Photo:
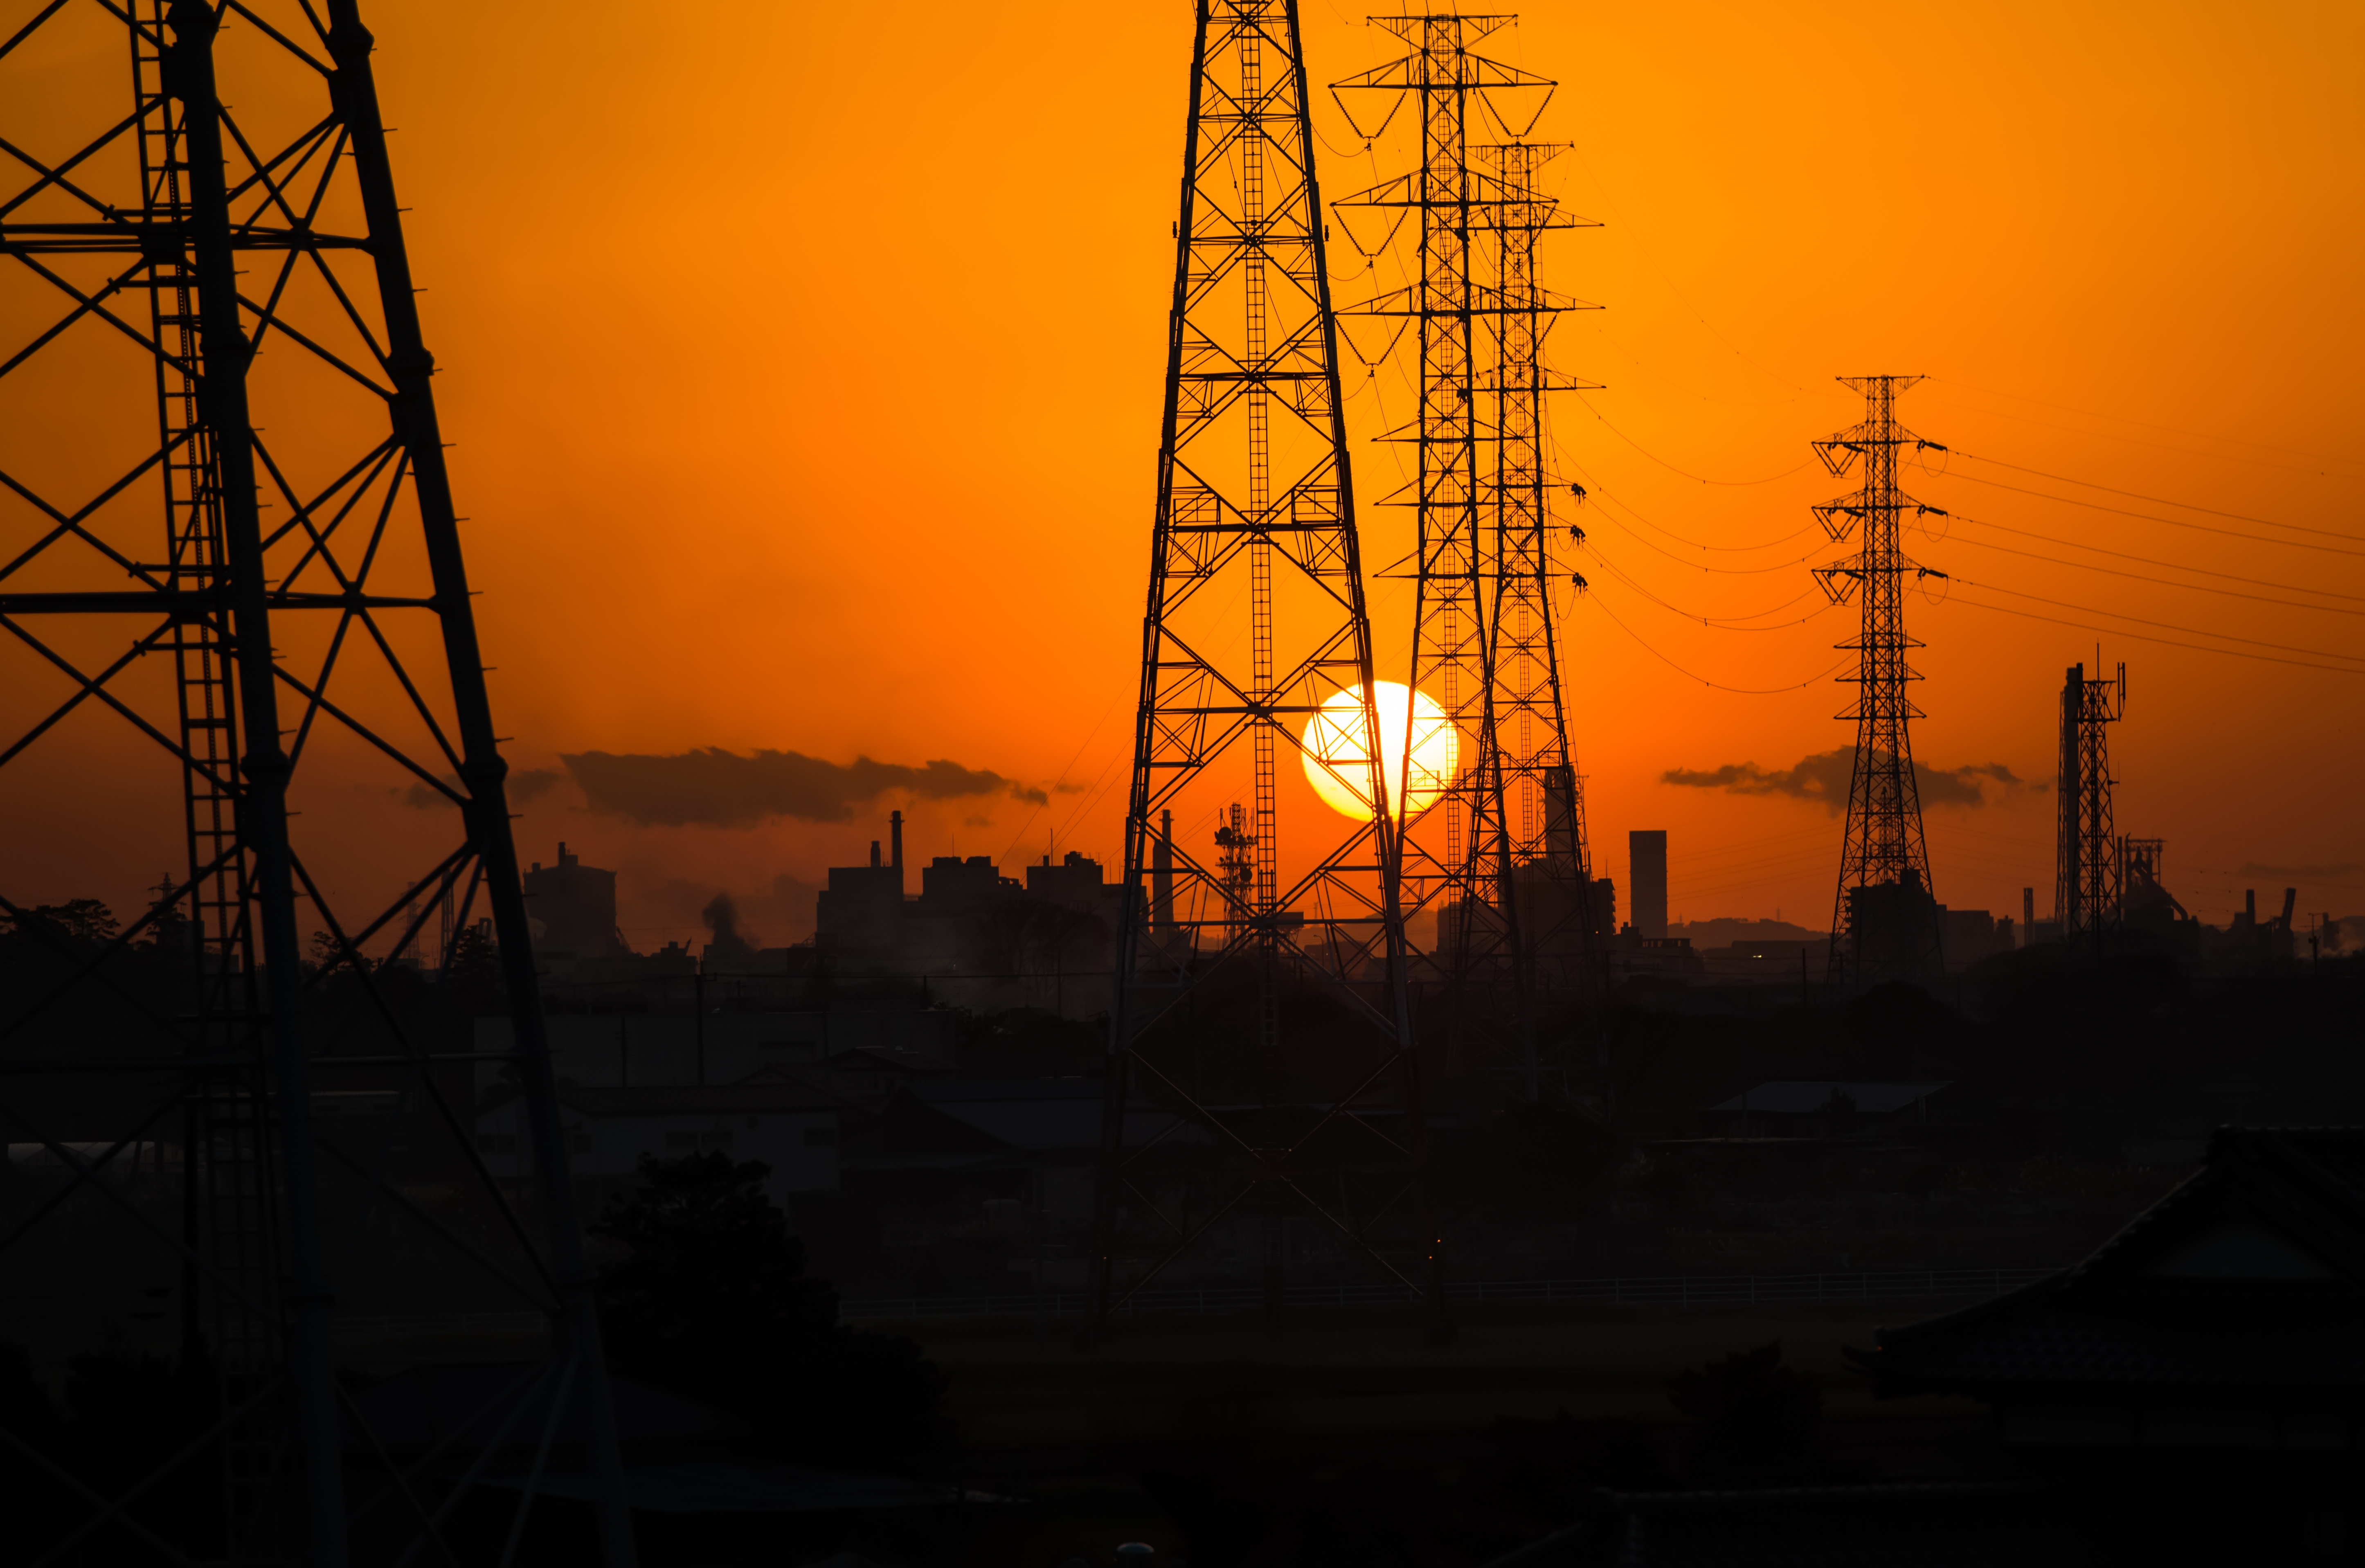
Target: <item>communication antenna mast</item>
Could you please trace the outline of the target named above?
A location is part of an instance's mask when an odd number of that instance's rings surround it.
[[[1922,376],[1839,377],[1866,398],[1866,417],[1855,426],[1813,444],[1830,472],[1840,476],[1862,459],[1862,484],[1855,493],[1812,509],[1835,543],[1860,530],[1856,554],[1812,570],[1834,605],[1861,593],[1862,619],[1857,640],[1835,646],[1860,654],[1857,672],[1838,678],[1859,689],[1855,704],[1837,717],[1856,722],[1856,737],[1829,964],[1831,980],[1860,988],[1894,980],[1928,981],[1943,974],[1943,951],[1911,746],[1910,721],[1922,716],[1907,697],[1907,683],[1922,678],[1908,665],[1908,650],[1923,645],[1906,633],[1903,602],[1904,577],[1944,579],[1945,574],[1914,563],[1903,553],[1902,514],[1945,516],[1903,493],[1899,477],[1900,450],[1907,445],[1943,451],[1897,423],[1894,401]]]
[[[1552,319],[1581,303],[1540,287],[1535,275],[1536,242],[1544,230],[1578,225],[1536,188],[1535,171],[1557,150],[1523,140],[1555,84],[1474,53],[1472,47],[1515,17],[1441,15],[1374,17],[1414,52],[1333,84],[1337,90],[1381,91],[1418,106],[1420,167],[1337,205],[1419,215],[1418,283],[1353,308],[1353,313],[1418,322],[1419,413],[1385,438],[1417,447],[1418,478],[1386,503],[1417,509],[1415,636],[1408,700],[1438,702],[1464,752],[1455,774],[1406,790],[1402,839],[1407,916],[1433,910],[1439,935],[1418,971],[1441,991],[1448,1037],[1519,1072],[1533,1098],[1548,1068],[1564,1070],[1597,973],[1582,796],[1569,745],[1551,599],[1549,482],[1543,443],[1545,390],[1587,385],[1546,370],[1541,354]],[[1506,144],[1472,146],[1473,113],[1509,129],[1500,95],[1534,89],[1546,94]]]
[[[2057,870],[2055,914],[2066,943],[2090,940],[2095,958],[2102,958],[2104,931],[2120,921],[2124,890],[2123,851],[2114,829],[2106,726],[2124,718],[2126,694],[2125,665],[2119,663],[2115,682],[2087,679],[2083,663],[2068,668],[2061,700],[2061,749],[2057,790]]]
[[[49,5],[0,43],[0,138],[16,171],[0,195],[0,319],[17,338],[0,347],[0,521],[14,540],[0,577],[7,782],[60,800],[97,747],[126,790],[153,787],[146,811],[118,817],[89,857],[176,844],[187,867],[127,931],[76,933],[38,917],[22,857],[9,868],[12,947],[43,947],[51,970],[0,1017],[0,1120],[60,1162],[60,1190],[0,1242],[21,1260],[46,1229],[70,1227],[50,1265],[0,1269],[9,1321],[57,1320],[54,1301],[130,1323],[144,1302],[173,1302],[189,1428],[157,1470],[105,1484],[48,1462],[36,1431],[0,1434],[40,1461],[62,1529],[55,1554],[342,1565],[356,1543],[453,1558],[452,1513],[482,1480],[478,1452],[568,1424],[580,1441],[609,1568],[634,1558],[610,1399],[547,1049],[491,711],[365,29],[353,2],[130,0],[107,15]],[[553,1347],[435,1460],[390,1454],[364,1399],[340,1385],[331,1338],[341,1316],[400,1317],[445,1270],[546,1316]],[[488,909],[515,1047],[491,1056],[513,1070],[532,1132],[532,1206],[513,1210],[476,1147],[472,1097],[446,1092],[484,1056],[444,1045],[458,1026],[448,985],[407,1003],[370,953],[401,953],[458,890],[439,972],[475,911]],[[375,1122],[324,1114],[323,1088],[379,1091],[398,1107]],[[139,1176],[138,1150],[176,1137],[177,1168]],[[89,1241],[93,1213],[121,1226],[121,1244]],[[393,803],[407,789],[440,802],[433,819]],[[409,845],[416,857],[398,879],[374,868]],[[117,48],[93,49],[89,28],[118,27]],[[512,1495],[521,1529],[535,1488]]]
[[[1247,1222],[1260,1233],[1269,1315],[1279,1322],[1295,1220],[1324,1228],[1407,1287],[1434,1321],[1443,1308],[1434,1220],[1426,1208],[1420,1089],[1406,1001],[1393,817],[1387,802],[1299,30],[1295,0],[1198,0],[1170,330],[1170,349],[1112,1013],[1091,1283],[1096,1322],[1189,1264],[1212,1227]],[[1352,807],[1349,819],[1292,819],[1292,857],[1283,857],[1282,758]]]

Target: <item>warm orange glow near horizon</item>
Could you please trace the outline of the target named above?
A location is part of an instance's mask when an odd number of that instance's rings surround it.
[[[1917,756],[1947,781],[1925,805],[1937,898],[2017,916],[2023,885],[2050,906],[2057,698],[2067,665],[2129,665],[2128,715],[2111,735],[2121,832],[2167,839],[2167,882],[2204,920],[2297,884],[2302,911],[2365,912],[2365,826],[2346,802],[2365,765],[2365,438],[2354,367],[2365,355],[2365,164],[2353,106],[2365,11],[2349,5],[1896,7],[1833,0],[1799,7],[1541,6],[1487,49],[1561,84],[1533,134],[1569,146],[1544,177],[1587,227],[1546,237],[1541,282],[1591,304],[1553,328],[1552,363],[1602,389],[1560,394],[1551,410],[1570,541],[1558,646],[1597,871],[1625,882],[1628,830],[1668,829],[1673,915],[1831,920],[1840,828],[1818,758],[1853,745],[1835,671],[1854,630],[1807,574],[1835,555],[1808,509],[1842,492],[1808,448],[1860,416],[1839,375],[1927,374],[1899,414],[1933,442],[1904,482],[1934,508],[1907,548],[1947,576],[1913,599]],[[905,812],[907,854],[1122,856],[1192,28],[1188,6],[826,8],[728,0],[667,12],[365,3],[458,498],[500,734],[542,789],[516,803],[521,857],[615,867],[633,943],[697,936],[700,904],[728,889],[763,942],[810,930],[812,888]],[[133,810],[112,721],[90,713],[58,733],[80,761],[49,783],[10,782],[18,898],[97,894],[125,909],[185,852],[169,812],[145,837],[102,827]],[[1342,360],[1379,674],[1401,682],[1409,658],[1410,446],[1376,440],[1410,414],[1406,363],[1367,319],[1348,321]],[[808,815],[595,809],[566,758],[689,754],[794,753],[849,767]],[[1302,7],[1326,202],[1409,167],[1411,115],[1366,149],[1320,85],[1394,56],[1399,42],[1341,7]],[[1331,269],[1341,306],[1400,284],[1403,263],[1358,221],[1333,221]],[[1283,866],[1336,840],[1319,781],[1283,779]],[[392,875],[375,839],[319,872],[335,885]],[[858,773],[857,757],[914,771],[945,758],[971,774]]]

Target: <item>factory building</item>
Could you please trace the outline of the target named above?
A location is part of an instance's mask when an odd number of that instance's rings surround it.
[[[595,963],[625,956],[628,950],[617,929],[616,874],[611,870],[584,866],[561,841],[555,865],[534,862],[521,879],[538,965],[547,971],[564,972],[582,963]]]

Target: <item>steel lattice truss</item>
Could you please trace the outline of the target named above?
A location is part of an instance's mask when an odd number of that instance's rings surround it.
[[[17,947],[48,943],[39,981],[0,995],[0,1121],[65,1168],[62,1188],[0,1238],[0,1321],[40,1321],[55,1302],[134,1295],[173,1307],[182,1376],[211,1369],[207,1417],[167,1462],[110,1495],[0,1426],[0,1441],[51,1476],[66,1531],[42,1562],[143,1549],[162,1562],[457,1561],[450,1521],[492,1450],[580,1423],[611,1567],[632,1560],[604,1375],[549,1069],[499,756],[365,31],[353,0],[108,0],[42,6],[0,36],[0,610],[8,663],[0,785],[38,790],[96,764],[131,793],[106,833],[184,860],[128,930],[76,941],[29,910],[21,858],[0,879]],[[447,1306],[406,1296],[402,1269],[453,1269],[507,1304],[548,1314],[555,1350],[434,1452],[390,1454],[336,1375],[331,1344],[341,1320]],[[478,924],[495,939],[516,1047],[499,1056],[529,1104],[532,1178],[504,1193],[475,1146],[471,1050],[445,1046],[456,1025],[443,980],[397,994],[367,951],[410,950],[441,910],[441,976]],[[366,1123],[330,1112],[357,1093],[391,1108]],[[117,1227],[122,1246],[91,1241],[92,1212]],[[410,855],[398,878],[366,862]]]
[[[1384,503],[1416,507],[1418,533],[1411,690],[1436,701],[1462,737],[1463,766],[1452,778],[1411,778],[1407,801],[1433,801],[1402,828],[1406,915],[1434,910],[1439,935],[1415,971],[1445,993],[1448,1034],[1523,1073],[1532,1095],[1544,1070],[1565,1074],[1597,969],[1582,792],[1569,745],[1550,589],[1552,511],[1544,436],[1546,390],[1587,385],[1546,369],[1543,347],[1553,319],[1583,303],[1540,286],[1534,264],[1541,233],[1579,224],[1536,187],[1536,171],[1555,149],[1523,141],[1472,146],[1473,108],[1505,125],[1500,95],[1554,84],[1471,51],[1509,17],[1432,16],[1376,18],[1415,51],[1334,86],[1383,92],[1418,106],[1423,156],[1418,169],[1338,204],[1418,217],[1418,282],[1353,308],[1352,313],[1417,322],[1420,409],[1413,421],[1384,437],[1417,446],[1418,478]]]
[[[2124,878],[2121,844],[2115,834],[2106,726],[2124,718],[2126,689],[2124,663],[2121,663],[2115,683],[2088,678],[2082,663],[2068,669],[2063,691],[2060,766],[2057,785],[2057,871],[2054,912],[2065,941],[2090,938],[2098,954],[2103,931],[2121,918]]]
[[[1278,1282],[1291,1217],[1304,1218],[1439,1304],[1432,1226],[1418,1216],[1421,1104],[1404,1001],[1402,935],[1374,710],[1372,651],[1355,523],[1296,11],[1292,0],[1200,0],[1196,31],[1126,851],[1093,1282],[1098,1311],[1107,1313],[1218,1228],[1261,1225],[1268,1282]],[[1279,796],[1281,765],[1320,775],[1362,808],[1360,822],[1322,812],[1289,822]],[[1284,857],[1283,826],[1311,847]]]
[[[1859,688],[1855,706],[1836,717],[1857,726],[1830,962],[1831,979],[1861,986],[1935,977],[1944,959],[1910,740],[1910,722],[1922,715],[1907,697],[1907,683],[1921,678],[1908,665],[1909,650],[1922,645],[1906,633],[1903,604],[1904,577],[1944,577],[1907,557],[1901,541],[1902,513],[1944,515],[1905,495],[1899,481],[1900,450],[1907,444],[1929,445],[1896,422],[1894,400],[1922,376],[1840,377],[1867,398],[1865,420],[1813,446],[1833,475],[1842,475],[1862,459],[1862,484],[1856,492],[1812,509],[1833,542],[1859,533],[1856,554],[1812,571],[1835,604],[1861,594],[1862,622],[1857,640],[1834,646],[1860,654],[1858,671],[1838,678]]]

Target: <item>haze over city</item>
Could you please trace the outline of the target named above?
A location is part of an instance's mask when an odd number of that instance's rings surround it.
[[[1927,373],[1900,417],[1954,453],[1908,473],[1911,493],[1958,516],[1909,543],[1953,578],[1914,593],[1916,756],[1957,786],[1926,796],[1934,890],[1948,903],[2007,913],[2050,877],[2057,692],[2068,664],[2130,665],[2130,713],[2113,736],[2122,825],[2169,841],[2168,884],[2194,912],[2221,921],[2251,885],[2340,915],[2365,891],[2365,831],[2334,801],[2365,760],[2347,722],[2355,644],[2358,446],[2345,378],[2365,332],[2347,269],[2360,218],[2338,80],[2357,21],[2341,8],[2170,9],[2131,29],[2113,12],[1862,10],[1528,14],[1489,47],[1559,84],[1538,135],[1574,145],[1545,174],[1566,207],[1602,225],[1544,237],[1552,286],[1599,306],[1556,329],[1552,361],[1604,389],[1555,395],[1552,431],[1564,476],[1587,485],[1586,592],[1563,603],[1571,735],[1608,874],[1628,828],[1668,829],[1675,914],[1831,923],[1837,858],[1830,771],[1852,742],[1833,674],[1852,628],[1806,575],[1832,554],[1807,510],[1839,489],[1807,447],[1858,415],[1840,374]],[[428,4],[374,18],[444,424],[528,857],[564,840],[620,871],[623,925],[636,946],[693,937],[712,892],[727,889],[769,941],[803,937],[824,867],[858,861],[891,805],[907,810],[916,853],[991,854],[1009,868],[1070,846],[1117,861],[1150,504],[1182,80],[1171,60],[1181,13],[1054,9],[1014,29],[999,15],[920,6],[887,17],[725,5],[646,27]],[[706,748],[975,771],[913,790],[892,772],[811,775],[738,797],[691,764],[657,795],[582,788],[587,753],[675,756]],[[1349,353],[1349,424],[1374,568],[1409,548],[1409,512],[1372,504],[1402,483],[1407,449],[1371,441],[1409,407],[1401,364],[1370,376]],[[52,834],[40,882],[49,896],[147,887],[164,846]],[[1344,195],[1405,158],[1403,120],[1368,151],[1317,90],[1325,195]],[[1313,5],[1303,20],[1317,75],[1377,61],[1386,41],[1358,15]],[[1380,672],[1404,678],[1408,584],[1372,581]],[[62,782],[21,804],[63,823],[112,797]],[[1372,280],[1340,232],[1331,257],[1342,298]],[[553,230],[600,235],[588,258],[553,252]],[[1373,324],[1348,322],[1348,342],[1379,358]],[[383,844],[323,874],[358,879]]]

